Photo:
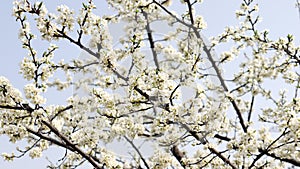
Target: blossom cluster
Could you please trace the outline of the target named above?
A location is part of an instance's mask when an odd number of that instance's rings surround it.
[[[0,76],[0,133],[8,136],[11,142],[25,140],[29,143],[24,149],[18,148],[19,154],[2,153],[3,158],[9,161],[28,153],[31,158],[38,158],[43,156],[45,150],[54,145],[58,146],[66,150],[63,158],[55,168],[75,168],[86,162],[95,168],[276,168],[292,165],[299,166],[299,143],[300,109],[299,88],[300,78],[298,69],[300,61],[298,52],[300,48],[294,42],[295,37],[291,35],[273,40],[268,35],[269,30],[259,30],[256,25],[260,23],[259,6],[252,0],[244,0],[235,14],[241,22],[237,25],[224,28],[224,32],[212,38],[211,43],[200,32],[207,27],[205,19],[196,11],[203,1],[180,1],[185,10],[176,12],[154,0],[129,1],[107,0],[107,5],[114,10],[114,14],[98,16],[96,3],[90,0],[82,5],[78,13],[66,5],[61,5],[56,8],[56,12],[50,13],[43,2],[32,3],[28,0],[18,0],[14,2],[13,15],[20,24],[19,38],[28,54],[24,56],[20,64],[20,72],[27,81],[23,89],[23,94],[12,86],[7,78]],[[79,48],[89,55],[87,58],[74,58],[70,60],[58,60],[54,53],[58,48],[57,43],[66,42]],[[74,93],[69,93],[65,103],[54,105],[48,104],[46,96],[53,86],[61,93],[72,88]],[[110,26],[117,23],[124,24],[124,35],[116,40]],[[107,146],[121,143],[123,147],[130,147],[124,156],[121,151],[107,148]],[[34,45],[33,41],[45,41],[52,44],[44,51]],[[170,31],[159,37],[160,29],[154,26],[158,23],[164,24]],[[218,56],[214,51],[223,45],[231,45]],[[279,89],[272,83],[281,83],[283,87]],[[115,40],[119,45],[113,45]]]

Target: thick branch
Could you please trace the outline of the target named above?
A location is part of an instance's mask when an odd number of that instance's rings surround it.
[[[214,136],[214,137],[224,141],[231,141],[231,139],[225,136],[222,136],[218,134],[217,134],[215,135]]]
[[[229,165],[234,169],[239,169],[237,167],[232,164],[229,160],[230,159],[225,158],[222,154],[213,148],[209,147],[208,149],[214,154],[215,154],[223,161],[227,164]]]
[[[147,22],[146,29],[150,45],[150,46],[152,53],[154,61],[155,64],[157,69],[160,70],[158,61],[158,57],[156,52],[154,48],[155,48],[154,42],[151,29],[150,26],[149,20],[148,18],[148,14],[142,10],[142,12]]]
[[[253,109],[255,97],[253,94],[251,101],[250,109],[248,115],[248,122],[250,122]]]
[[[25,110],[29,112],[33,112],[35,110],[33,108],[28,105],[30,104],[21,104],[17,103],[21,106],[16,106],[4,105],[0,105],[0,108],[14,110]]]
[[[67,39],[68,40],[72,43],[76,44],[76,45],[82,49],[87,52],[91,55],[97,58],[98,59],[99,59],[99,55],[98,54],[94,52],[90,49],[84,46],[80,41],[80,39],[77,41],[76,41],[69,36],[64,33],[63,31],[59,30],[56,31],[59,32],[61,35],[60,36]]]
[[[283,157],[278,157],[275,153],[271,153],[265,150],[261,149],[259,149],[259,152],[271,157],[278,160],[282,162],[286,162],[294,165],[300,167],[300,161],[293,159],[291,159]]]
[[[170,150],[180,164],[184,169],[186,165],[182,162],[182,158],[184,157],[184,153],[180,151],[177,145],[173,145],[175,146],[172,146]]]
[[[60,138],[69,146],[77,152],[84,158],[88,161],[89,161],[91,165],[97,169],[101,169],[101,168],[93,159],[93,158],[88,155],[84,152],[78,147],[74,144],[65,136],[61,133],[53,126],[48,122],[43,120],[42,122],[55,134]]]
[[[71,147],[67,145],[66,144],[52,138],[44,135],[39,132],[33,130],[27,127],[26,126],[26,130],[30,133],[34,135],[35,135],[40,138],[48,141],[61,147],[63,147],[70,150],[70,151],[74,152],[75,150]]]
[[[226,84],[225,85],[225,80],[224,80],[218,67],[215,61],[214,60],[209,48],[208,48],[207,44],[204,43],[203,39],[200,34],[195,27],[192,27],[197,37],[198,38],[202,40],[203,44],[203,49],[206,54],[207,54],[208,58],[208,59],[212,65],[212,66],[214,69],[220,82],[222,87],[223,87],[224,91],[227,92],[229,91]],[[235,101],[234,100],[230,100],[230,101],[234,108],[239,119],[239,120],[244,132],[247,132],[247,128],[246,126],[240,110],[239,109]]]
[[[192,11],[191,13],[192,9],[192,6],[190,2],[190,0],[185,0],[186,4],[187,2],[188,10],[191,12],[189,12],[191,23],[192,24],[194,25],[194,19]]]
[[[4,109],[17,110],[25,110],[23,107],[15,106],[4,105],[0,105],[0,108]]]

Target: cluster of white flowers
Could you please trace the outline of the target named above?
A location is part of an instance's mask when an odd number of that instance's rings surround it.
[[[33,6],[36,8],[38,5],[38,12],[35,13],[38,15],[35,19],[37,28],[41,34],[41,37],[46,40],[50,41],[59,38],[57,37],[53,36],[57,34],[57,24],[55,23],[56,17],[56,15],[49,13],[46,7],[43,3],[44,2],[36,2]]]
[[[36,69],[37,69],[35,65],[32,61],[32,60],[27,57],[24,57],[24,58],[20,65],[20,73],[22,73],[24,78],[27,80],[31,80],[34,79],[35,75],[35,73]]]
[[[25,138],[30,144],[35,143],[28,150],[30,158],[42,157],[42,152],[52,146],[51,139],[56,139],[64,144],[55,143],[69,150],[63,161],[62,168],[73,167],[84,161],[88,161],[96,168],[101,165],[107,168],[118,168],[147,166],[151,168],[215,168],[265,167],[274,168],[280,159],[300,159],[298,150],[300,117],[300,101],[298,97],[299,79],[299,60],[296,55],[300,48],[295,46],[292,34],[274,41],[268,38],[268,30],[256,31],[256,25],[260,20],[257,14],[258,5],[251,1],[244,1],[235,15],[243,21],[237,26],[229,26],[218,36],[214,38],[210,46],[198,31],[207,27],[203,17],[196,14],[196,5],[200,5],[202,0],[195,1],[180,17],[174,12],[160,6],[157,1],[146,0],[134,1],[108,0],[108,4],[118,12],[116,16],[96,16],[96,5],[91,1],[83,4],[78,15],[66,5],[57,6],[56,13],[49,13],[44,3],[38,2],[31,4],[29,0],[14,1],[14,15],[21,24],[19,37],[28,54],[20,64],[20,71],[25,79],[29,81],[24,87],[24,101],[20,92],[12,86],[6,78],[0,76],[0,134],[6,134],[12,143]],[[30,23],[35,22],[37,29],[41,34],[42,40],[55,40],[66,39],[92,55],[91,58],[56,62],[54,52],[58,47],[52,43],[40,57],[30,41],[37,40]],[[71,87],[84,89],[88,96],[73,95],[66,101],[69,106],[55,105],[46,105],[46,98],[43,97],[49,87],[55,87],[59,91]],[[130,163],[122,159],[121,155],[115,154],[103,148],[102,143],[110,143],[116,140],[128,142],[135,152]],[[114,47],[109,25],[116,22],[125,23],[125,36],[119,38],[120,46]],[[161,39],[154,35],[156,28],[151,25],[158,20],[166,21],[170,27],[176,27]],[[144,147],[136,145],[136,141],[150,141],[156,149],[147,157],[140,152]],[[268,84],[269,80],[278,80],[295,90],[279,92]],[[214,48],[228,43],[233,46],[215,58],[212,53]],[[171,149],[175,145],[179,145],[181,153],[183,157],[177,157]],[[66,81],[54,76],[58,70],[63,70]],[[237,66],[236,72],[221,70],[223,65],[228,67]],[[7,160],[12,160],[16,156],[5,153],[1,155]],[[83,75],[73,83],[72,73]],[[280,134],[271,135],[270,127],[276,128]],[[271,104],[260,107],[259,99]],[[87,46],[83,45],[86,37],[92,37]],[[37,142],[36,137],[46,136]],[[31,15],[35,20],[26,19]],[[255,125],[266,124],[263,128]],[[181,1],[185,6],[188,1]],[[256,159],[262,154],[262,159]],[[77,36],[73,39],[74,31]]]
[[[177,166],[177,163],[174,157],[171,156],[170,153],[167,153],[162,151],[156,150],[157,151],[153,154],[155,154],[150,160],[152,164],[152,167],[150,168],[159,169],[163,169],[167,168],[171,166]]]
[[[168,59],[169,59],[175,62],[179,63],[183,62],[184,57],[183,59],[182,55],[183,54],[175,50],[172,46],[167,46],[169,47],[164,47],[162,51],[162,54],[163,52],[167,60]]]
[[[13,87],[9,81],[6,77],[0,76],[0,104],[14,105],[16,103],[20,103],[22,100],[22,95],[20,91]]]
[[[31,35],[29,22],[24,21],[23,27],[21,29],[20,27],[19,34],[19,38],[23,44],[26,44],[28,36],[27,38],[27,36],[30,35],[32,39],[33,38],[35,37],[32,33]],[[23,45],[23,48],[27,48],[27,46]]]
[[[5,159],[3,160],[9,161],[13,161],[15,156],[14,153],[10,154],[6,153],[2,153],[1,156]]]
[[[30,100],[33,104],[44,104],[46,102],[46,98],[44,98],[41,94],[42,90],[38,88],[37,87],[36,85],[32,84],[27,84],[24,88],[25,97]]]
[[[69,7],[65,5],[61,5],[57,7],[57,11],[59,12],[58,17],[57,15],[56,20],[57,24],[61,25],[62,27],[66,27],[69,31],[73,30],[74,26],[74,21],[75,23],[74,16],[74,11],[69,9]]]
[[[168,80],[170,75],[166,72],[160,71],[153,67],[149,67],[148,69],[144,70],[141,75],[137,76],[137,75],[129,79],[132,85],[132,89],[136,86],[141,88],[140,89],[146,92],[150,97],[150,99],[153,98],[153,101],[158,101],[161,103],[167,102],[172,92],[175,88],[176,86],[176,82],[172,80]],[[131,96],[132,101],[137,99],[140,100],[146,99],[136,91],[134,91]],[[179,90],[174,93],[174,99],[178,98],[179,94],[180,96]]]
[[[112,153],[107,150],[103,148],[101,150],[101,159],[100,159],[103,164],[106,164],[107,167],[110,168],[120,169],[123,168],[123,164],[117,161],[114,155],[112,154],[114,153]]]
[[[199,29],[204,29],[208,26],[207,25],[202,16],[197,16],[195,20],[194,26]]]
[[[41,148],[37,147],[35,147],[31,149],[29,155],[31,158],[38,158],[42,156],[42,152]]]

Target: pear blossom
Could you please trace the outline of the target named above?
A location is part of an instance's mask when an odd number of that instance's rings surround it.
[[[14,87],[6,77],[0,76],[0,134],[8,137],[10,142],[18,144],[19,139],[28,142],[24,150],[17,148],[17,153],[3,153],[2,157],[9,162],[28,153],[31,158],[39,158],[45,155],[47,149],[60,147],[66,151],[57,167],[55,162],[51,164],[51,168],[75,168],[84,163],[93,168],[244,168],[280,168],[300,166],[299,139],[300,111],[299,86],[299,55],[296,36],[289,34],[284,37],[273,38],[268,34],[274,30],[261,29],[260,4],[253,1],[243,1],[236,11],[237,25],[227,25],[220,34],[206,40],[203,29],[210,29],[208,19],[200,15],[198,7],[208,2],[188,0],[166,7],[160,1],[150,0],[133,1],[109,0],[103,2],[111,9],[111,13],[100,10],[102,6],[98,2],[88,1],[81,4],[78,11],[66,5],[60,5],[53,9],[45,2],[33,2],[29,0],[15,0],[13,10],[13,16],[20,25],[18,35],[23,48],[28,53],[20,59],[19,72],[26,81],[22,91]],[[76,47],[89,56],[85,58],[59,58],[59,48],[62,42]],[[119,33],[124,33],[116,38],[113,26],[120,23]],[[38,42],[46,42],[50,45],[45,50],[41,49]],[[49,94],[59,98],[57,104],[50,104],[51,98]],[[162,33],[161,27],[169,30]]]

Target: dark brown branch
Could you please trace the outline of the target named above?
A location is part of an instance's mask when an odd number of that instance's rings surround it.
[[[215,135],[214,136],[214,137],[224,141],[231,141],[231,139],[225,136],[222,136],[218,134],[217,134]]]
[[[118,78],[120,78],[125,81],[128,81],[129,78],[127,77],[125,77],[118,72],[115,68],[111,68],[111,69],[115,74]]]
[[[293,159],[286,158],[284,157],[280,157],[275,154],[276,153],[271,153],[265,150],[261,149],[259,149],[259,152],[271,157],[278,160],[282,162],[286,162],[296,166],[300,167],[300,161]]]
[[[150,168],[143,156],[139,150],[131,140],[125,136],[124,137],[126,140],[134,149],[138,154],[143,162],[147,169],[151,169]]]
[[[181,126],[185,129],[186,129],[187,132],[198,141],[200,141],[201,144],[205,144],[208,142],[205,140],[205,136],[209,133],[207,131],[206,135],[205,133],[204,136],[200,137],[198,133],[192,130],[191,130],[189,126],[185,124],[181,124]]]
[[[67,66],[67,69],[71,69],[72,70],[77,69],[81,70],[79,69],[84,69],[84,68],[92,65],[99,64],[99,62],[92,62],[87,64],[86,64],[82,66]],[[66,66],[64,65],[56,65],[52,66],[52,68],[63,68]]]
[[[33,108],[28,105],[30,104],[27,104],[23,103],[25,104],[16,103],[20,106],[16,106],[4,105],[0,105],[0,108],[14,110],[25,110],[29,112],[33,112],[35,110]]]
[[[268,147],[264,149],[260,148],[259,149],[260,154],[257,155],[255,159],[254,159],[249,167],[250,168],[254,167],[256,162],[262,157],[267,154],[269,150],[270,152],[270,148],[281,138],[286,134],[289,133],[285,131],[287,131],[287,128],[285,128],[285,129],[280,136],[279,136],[267,146]]]
[[[149,19],[148,18],[148,14],[142,10],[142,12],[147,22],[146,27],[147,35],[149,40],[150,46],[154,61],[155,64],[157,69],[160,70],[160,69],[158,61],[158,56],[156,50],[153,48],[155,48],[154,39],[153,41],[152,31],[150,27]]]
[[[90,164],[97,169],[101,169],[101,167],[97,164],[93,158],[94,157],[91,157],[84,152],[78,147],[74,144],[65,136],[56,129],[53,125],[48,122],[43,120],[42,123],[46,125],[51,131],[64,141],[67,146],[69,146],[77,152],[84,158],[88,161],[89,161]]]
[[[234,169],[239,169],[237,167],[232,164],[229,160],[230,159],[228,159],[225,157],[219,152],[213,148],[209,147],[208,149],[214,154],[215,154],[224,162],[229,165]]]
[[[164,11],[175,19],[176,19],[176,21],[188,27],[192,26],[190,24],[183,21],[177,17],[168,10],[158,2],[154,0],[153,0],[153,4],[154,3],[164,10]]]
[[[150,96],[146,93],[144,92],[136,86],[135,85],[134,90],[135,90],[140,94],[146,98],[148,100],[150,100]]]
[[[82,36],[83,32],[82,28],[85,24],[88,17],[88,13],[89,14],[87,11],[86,13],[81,24],[79,24],[81,28],[79,32],[78,33],[78,40],[76,40],[80,43]]]
[[[0,108],[4,109],[17,110],[25,110],[23,107],[15,106],[4,105],[0,105]]]
[[[61,147],[63,147],[72,151],[72,152],[76,151],[73,149],[69,146],[64,143],[61,142],[50,137],[46,136],[41,133],[37,131],[35,131],[27,127],[26,126],[26,130],[30,133],[39,137],[40,138],[48,141]]]
[[[253,109],[255,97],[253,94],[251,101],[250,108],[248,115],[248,122],[250,122]]]
[[[174,106],[173,101],[173,96],[176,91],[180,86],[180,84],[178,84],[172,92],[169,98],[169,100],[172,106]]]
[[[203,48],[205,53],[207,54],[208,58],[214,69],[220,82],[222,87],[223,87],[224,91],[224,92],[228,92],[228,89],[218,67],[216,64],[210,51],[205,43],[202,44],[204,44]],[[239,120],[244,132],[246,133],[247,132],[247,128],[246,126],[240,110],[239,109],[235,101],[234,100],[230,100],[230,101],[234,108],[239,119]],[[194,31],[196,35],[199,39],[203,39],[202,38],[199,33],[195,28]]]
[[[73,105],[70,105],[60,110],[50,119],[51,121],[57,117],[57,116],[63,112],[73,108]]]
[[[184,168],[187,166],[183,163],[182,158],[184,157],[184,153],[180,151],[177,145],[173,145],[175,146],[172,146],[170,150],[174,156],[183,168]]]
[[[72,43],[73,43],[82,49],[87,52],[91,55],[97,58],[98,59],[100,58],[99,54],[94,52],[90,49],[86,47],[83,45],[82,44],[80,41],[76,41],[69,36],[64,33],[64,32],[60,30],[56,30],[60,33],[59,37],[62,37],[68,40]],[[128,78],[127,78],[122,75],[116,70],[108,65],[109,67],[107,68],[110,68],[117,76],[119,78],[123,79],[124,81],[128,81]]]
[[[190,2],[190,0],[185,0],[185,1],[187,4],[189,12],[190,20],[191,20],[191,24],[194,25],[194,19],[192,11],[192,6]]]
[[[26,150],[21,150],[21,149],[17,147],[17,152],[18,150],[21,154],[17,156],[14,155],[14,157],[19,158],[23,157],[26,153],[33,149],[40,141],[42,139],[40,139],[36,140],[31,146],[26,147]]]
[[[199,53],[196,59],[194,64],[193,65],[191,70],[194,71],[198,62],[199,62],[201,58],[199,57],[201,57],[201,53]]]
[[[56,31],[61,34],[60,35],[60,36],[70,41],[70,42],[75,44],[82,49],[87,52],[91,55],[97,58],[98,59],[99,59],[99,55],[91,50],[91,49],[88,48],[83,45],[82,44],[80,41],[76,41],[69,36],[64,33],[63,31],[59,30]]]

